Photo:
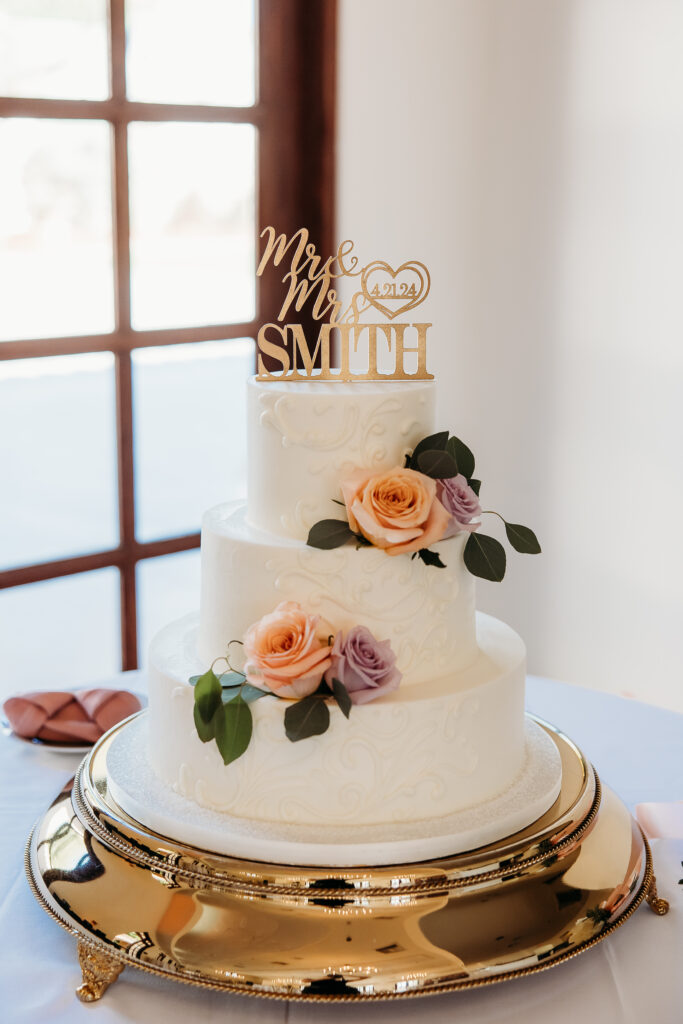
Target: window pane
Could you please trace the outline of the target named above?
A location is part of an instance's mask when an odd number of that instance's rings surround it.
[[[137,350],[133,351],[135,438],[136,523],[139,540],[147,540],[199,530],[202,512],[213,505],[246,495],[246,379],[253,369],[253,344],[248,338],[234,341],[202,343]]]
[[[126,0],[127,53],[126,57],[127,96],[137,101],[246,106],[253,104],[255,97],[255,23],[254,0],[193,0],[189,17],[187,0]]]
[[[113,329],[111,173],[109,127],[105,122],[13,118],[0,120],[0,279],[2,291],[0,306],[0,341],[34,337],[107,332]]]
[[[107,353],[3,362],[0,368],[0,568],[35,563],[117,545],[118,533],[113,356]]]
[[[51,98],[82,99],[104,99],[109,95],[108,66],[107,0],[0,0],[0,95]]]
[[[132,318],[135,329],[148,329],[251,321],[254,316],[255,273],[254,256],[255,228],[255,129],[249,125],[219,124],[133,124],[129,128]]]
[[[84,685],[104,679],[120,670],[119,572],[112,567],[96,571],[0,591],[0,649],[2,653],[2,673],[0,677],[0,691],[3,697],[27,689],[58,689]]]
[[[138,635],[139,663],[141,667],[147,665],[149,645],[155,633],[173,621],[199,608],[200,578],[200,551],[196,550],[143,560],[136,567],[138,591]]]

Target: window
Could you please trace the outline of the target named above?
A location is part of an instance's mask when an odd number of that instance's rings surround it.
[[[139,647],[166,612],[170,618],[198,580],[199,513],[206,506],[244,493],[243,382],[253,365],[253,339],[259,324],[272,318],[279,299],[278,280],[255,280],[258,233],[268,223],[288,233],[305,224],[321,251],[332,251],[335,1],[294,0],[136,0],[0,0],[0,449],[1,473],[0,616],[4,669],[42,662],[15,685],[45,680],[45,651],[37,658],[26,647],[49,645],[64,678],[74,671],[88,678],[138,666]],[[72,654],[91,635],[102,661]],[[111,638],[120,631],[121,660],[115,665]]]

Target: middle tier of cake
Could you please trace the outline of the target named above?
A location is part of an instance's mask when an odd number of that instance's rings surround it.
[[[284,601],[297,601],[308,614],[320,615],[334,633],[362,624],[379,640],[390,640],[402,678],[401,689],[422,684],[462,670],[473,664],[478,654],[475,630],[475,582],[463,563],[463,547],[468,534],[461,534],[432,545],[447,568],[428,566],[408,555],[390,556],[380,549],[349,544],[333,550],[313,549],[301,541],[266,533],[248,524],[244,502],[216,506],[205,514],[202,525],[202,580],[198,656],[205,669],[226,652],[230,640],[242,640],[248,628]]]

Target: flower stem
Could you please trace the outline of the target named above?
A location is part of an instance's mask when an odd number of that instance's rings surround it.
[[[241,645],[239,646],[244,646],[242,641],[237,640],[233,639],[228,643],[227,648],[228,653],[224,658],[229,669],[233,672],[240,675],[245,675],[243,671],[235,669],[232,665],[229,659],[229,652],[231,645],[235,643]]]
[[[483,515],[486,514],[492,514],[498,517],[505,524],[506,522],[503,516],[499,513],[493,510],[483,510],[481,514]]]

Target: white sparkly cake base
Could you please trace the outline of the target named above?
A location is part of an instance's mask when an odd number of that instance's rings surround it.
[[[533,719],[526,718],[525,757],[522,772],[504,793],[480,805],[440,818],[390,825],[329,827],[277,824],[240,818],[203,808],[160,782],[147,761],[147,714],[143,712],[123,727],[113,741],[107,755],[108,790],[125,813],[152,830],[177,842],[215,853],[268,862],[312,866],[348,867],[406,863],[451,855],[483,846],[512,834],[539,818],[555,802],[561,787],[561,760],[555,743]]]

